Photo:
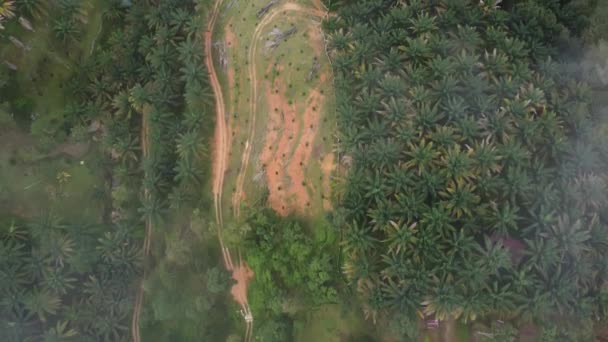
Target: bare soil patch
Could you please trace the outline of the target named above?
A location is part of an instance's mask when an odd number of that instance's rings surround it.
[[[231,289],[231,293],[236,302],[242,307],[248,306],[247,297],[247,290],[249,283],[254,276],[254,272],[249,268],[247,264],[240,261],[238,265],[234,268],[232,273],[232,277],[236,282]]]
[[[268,201],[271,207],[281,215],[286,215],[290,213],[293,205],[292,198],[297,198],[299,194],[293,192],[292,185],[299,180],[288,169],[291,159],[291,152],[295,144],[296,135],[300,129],[300,123],[295,105],[290,105],[283,95],[287,87],[278,78],[273,84],[265,81],[265,92],[267,104],[269,109],[267,126],[265,134],[265,143],[260,160],[265,167],[267,184],[269,191]]]
[[[311,158],[320,119],[320,114],[323,95],[321,95],[317,89],[313,89],[308,97],[306,101],[306,108],[302,117],[303,123],[301,130],[301,137],[288,168],[289,177],[293,180],[289,192],[294,195],[294,210],[301,213],[305,212],[306,208],[310,206],[308,191],[311,187],[312,181],[307,179],[305,173],[311,163],[318,163],[319,161]]]

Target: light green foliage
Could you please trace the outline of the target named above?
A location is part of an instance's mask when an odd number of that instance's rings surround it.
[[[246,223],[251,229],[245,241],[247,249],[247,262],[256,274],[252,283],[250,301],[254,315],[270,318],[271,323],[258,334],[265,335],[267,340],[273,340],[270,336],[274,336],[284,331],[282,322],[273,322],[286,313],[292,315],[302,309],[306,309],[324,303],[333,302],[337,300],[335,271],[332,257],[325,246],[315,243],[299,222],[290,218],[280,218],[273,211],[264,208],[251,214]]]

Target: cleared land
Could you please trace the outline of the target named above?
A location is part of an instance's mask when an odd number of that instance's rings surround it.
[[[282,215],[294,213],[312,217],[318,216],[328,209],[329,178],[333,169],[333,156],[331,151],[332,131],[335,126],[331,113],[334,107],[331,85],[331,69],[325,53],[320,23],[325,12],[319,5],[304,1],[295,2],[279,1],[258,17],[257,13],[268,1],[254,1],[246,4],[241,1],[224,1],[220,21],[223,26],[223,37],[215,37],[214,45],[222,48],[226,64],[218,66],[220,79],[223,83],[224,98],[228,99],[225,118],[228,131],[227,141],[228,149],[223,185],[224,196],[222,206],[232,208],[233,217],[239,217],[241,206],[251,205],[267,195],[270,206]]]

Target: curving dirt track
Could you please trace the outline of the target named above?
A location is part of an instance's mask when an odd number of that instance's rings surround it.
[[[226,156],[229,149],[227,136],[225,104],[221,87],[213,62],[212,45],[213,30],[218,16],[222,0],[217,0],[213,10],[204,36],[205,50],[205,62],[209,72],[210,80],[216,103],[216,119],[214,159],[213,174],[213,184],[214,206],[218,236],[222,251],[224,263],[227,270],[232,271],[232,276],[237,282],[231,290],[232,295],[240,306],[246,322],[246,341],[251,340],[252,336],[253,322],[253,318],[247,302],[247,287],[249,280],[254,274],[239,258],[238,266],[233,264],[229,249],[225,246],[222,235],[223,225],[222,200],[222,191],[226,166]]]
[[[210,76],[210,80],[216,102],[216,121],[214,158],[213,175],[213,191],[216,221],[220,229],[223,225],[222,211],[221,204],[223,179],[226,166],[226,154],[228,149],[226,139],[225,105],[221,88],[213,63],[212,52],[212,36],[215,23],[222,0],[217,0],[207,27],[207,30],[204,35],[205,48],[205,62]],[[224,249],[223,240],[220,233],[220,241],[223,251]],[[224,255],[225,261],[227,257]]]
[[[262,30],[279,14],[286,11],[316,16],[320,18],[325,16],[327,12],[318,8],[311,8],[303,7],[295,3],[289,2],[277,7],[272,8],[257,25],[252,36],[252,44],[248,52],[248,75],[251,83],[250,98],[249,121],[247,143],[243,152],[241,166],[237,177],[236,190],[233,195],[232,204],[235,217],[240,216],[240,202],[243,190],[244,181],[250,158],[253,142],[255,138],[256,111],[257,101],[257,92],[258,82],[256,68],[256,53]]]
[[[141,342],[139,326],[140,317],[143,303],[144,291],[144,283],[147,273],[148,272],[144,264],[142,279],[139,285],[135,300],[131,326],[132,337],[134,342]],[[149,149],[150,147],[148,138],[149,132],[148,120],[149,112],[145,107],[142,114],[142,125],[140,141],[142,148],[142,153],[144,159],[149,155]],[[151,244],[152,221],[148,218],[145,223],[145,234],[143,252],[144,259],[149,256]],[[146,189],[144,195],[147,199],[149,195]]]

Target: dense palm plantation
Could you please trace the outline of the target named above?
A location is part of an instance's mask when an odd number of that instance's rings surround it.
[[[569,77],[551,57],[557,50],[552,37],[567,25],[573,30],[584,26],[552,12],[553,7],[530,1],[503,10],[496,1],[444,1],[366,1],[346,2],[336,5],[338,16],[325,22],[336,76],[341,161],[349,167],[336,194],[339,200],[346,257],[343,269],[365,303],[365,311],[370,319],[401,320],[402,315],[413,317],[415,312],[442,320],[453,318],[467,321],[492,318],[516,322],[587,321],[604,318],[603,305],[608,237],[606,222],[606,145],[599,143],[597,129],[603,122],[591,109],[591,88]]]
[[[65,85],[65,96],[69,102],[61,117],[61,129],[73,132],[84,131],[83,138],[91,139],[86,127],[100,126],[93,143],[103,151],[101,165],[107,170],[104,189],[99,196],[106,200],[108,209],[98,223],[66,222],[45,207],[40,218],[7,220],[1,216],[0,244],[0,341],[132,341],[132,317],[139,287],[145,292],[140,322],[144,341],[224,339],[232,321],[223,319],[222,315],[208,317],[210,312],[223,313],[226,309],[225,296],[230,283],[227,275],[220,267],[215,237],[205,217],[209,203],[204,191],[209,165],[207,150],[203,143],[211,131],[209,111],[211,100],[206,71],[202,62],[203,46],[200,35],[204,13],[209,1],[164,0],[160,1],[114,1],[104,5],[103,24],[90,55],[75,64]],[[13,14],[36,18],[52,13],[54,19],[48,23],[56,45],[62,49],[83,39],[90,2],[69,0],[53,1],[18,0],[0,2],[2,18],[14,18]],[[52,144],[60,144],[65,134],[50,135]],[[143,244],[147,226],[151,227],[148,247]],[[58,183],[70,181],[68,175],[58,177]]]
[[[80,341],[121,341],[128,329],[125,318],[130,315],[133,294],[131,284],[141,272],[141,254],[132,232],[137,226],[136,222],[124,222],[112,227],[68,224],[52,216],[43,217],[33,222],[10,222],[0,241],[2,263],[0,267],[0,291],[2,298],[0,317],[0,338],[4,341],[54,340],[66,341],[73,337]]]
[[[494,341],[513,341],[518,329],[531,322],[541,341],[590,341],[595,328],[605,324],[608,302],[606,289],[608,157],[607,127],[600,107],[607,90],[601,74],[577,63],[575,37],[601,35],[587,30],[592,0],[434,0],[326,0],[336,13],[324,22],[334,72],[337,98],[339,180],[334,185],[336,233],[319,222],[312,235],[307,222],[278,216],[261,202],[247,209],[244,220],[226,228],[226,242],[239,244],[256,274],[250,289],[250,302],[256,318],[256,336],[263,341],[290,341],[305,315],[328,303],[362,302],[364,315],[392,337],[415,341],[418,317],[485,323]],[[0,160],[26,165],[24,173],[39,171],[50,160],[61,159],[61,167],[84,165],[84,159],[47,154],[59,145],[86,142],[94,152],[101,180],[79,212],[92,203],[104,207],[85,219],[64,218],[55,211],[85,187],[68,190],[70,173],[53,174],[43,193],[60,205],[35,207],[38,216],[18,206],[5,206],[4,182],[0,187],[0,341],[130,341],[141,328],[142,341],[221,341],[239,338],[233,323],[241,318],[229,304],[230,275],[222,268],[207,192],[213,108],[201,38],[211,0],[0,0],[0,50],[4,59],[0,73],[0,134],[18,130],[24,145],[38,143],[41,157],[20,145],[8,154],[0,148]],[[36,101],[55,96],[62,108],[58,113],[33,110]],[[35,66],[17,62],[40,52]],[[97,26],[91,31],[92,8],[99,9]],[[44,186],[40,183],[18,185],[21,192]],[[341,267],[350,288],[343,287],[336,265]],[[52,93],[37,88],[38,83],[56,87]],[[49,44],[42,49],[27,45],[36,41]],[[37,40],[36,34],[47,30],[49,35]]]

